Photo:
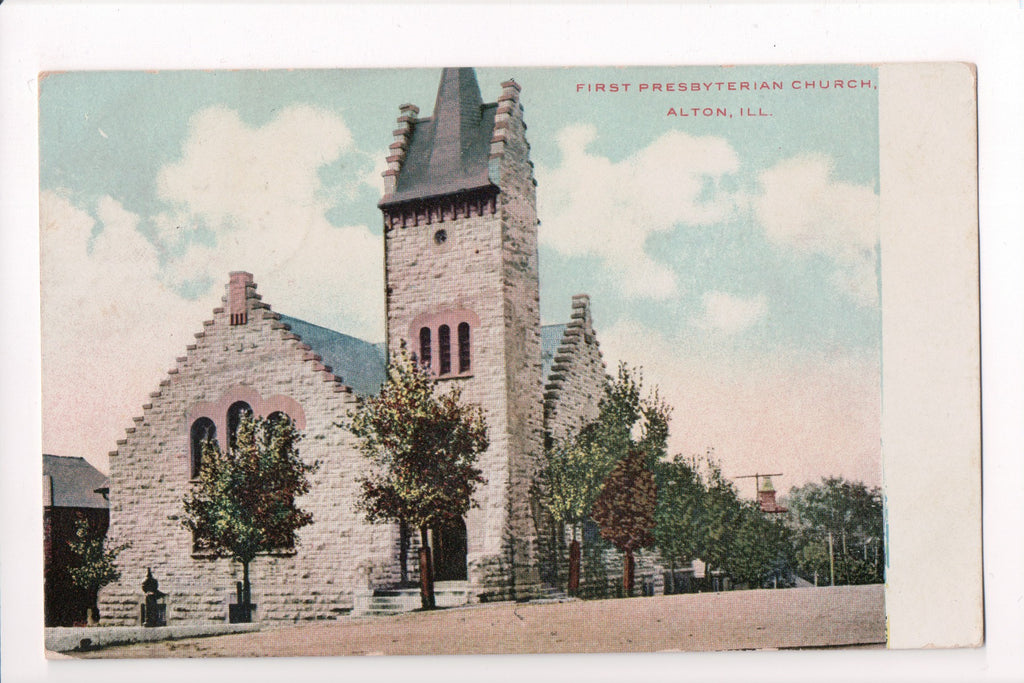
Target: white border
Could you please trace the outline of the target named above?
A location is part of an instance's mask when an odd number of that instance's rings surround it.
[[[3,677],[10,681],[167,680],[244,677],[256,681],[295,677],[306,680],[421,678],[463,680],[485,673],[490,680],[632,680],[646,673],[707,680],[1004,680],[1019,677],[1024,669],[1022,498],[1024,316],[1021,305],[1024,160],[1024,12],[1018,2],[957,4],[725,5],[710,8],[693,5],[492,5],[170,4],[155,5],[47,4],[9,1],[0,6],[0,121],[2,125],[0,181],[0,277],[4,305],[0,379],[2,383],[0,497],[3,502],[0,588]],[[986,645],[982,649],[926,652],[846,652],[587,656],[343,659],[289,660],[48,663],[42,660],[41,553],[38,518],[24,513],[37,507],[40,442],[38,368],[36,74],[39,70],[119,68],[333,66],[802,63],[890,62],[895,61],[967,61],[978,66],[983,352]]]

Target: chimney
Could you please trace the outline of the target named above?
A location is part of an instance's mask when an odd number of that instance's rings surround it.
[[[230,278],[228,286],[228,312],[230,326],[247,324],[247,288],[254,285],[253,274],[242,271],[235,271],[230,273]]]

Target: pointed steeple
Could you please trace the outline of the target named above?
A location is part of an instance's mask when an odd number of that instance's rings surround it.
[[[381,208],[389,205],[493,187],[489,174],[490,144],[495,125],[496,103],[484,104],[474,68],[446,68],[442,71],[432,118],[417,118],[418,109],[409,105],[404,105],[389,162],[394,164],[388,172],[394,179],[394,190],[388,190],[380,203]]]
[[[474,68],[444,68],[442,74],[433,111],[434,138],[429,167],[431,175],[449,173],[456,168],[465,170],[470,150],[478,134],[481,120],[482,99]]]

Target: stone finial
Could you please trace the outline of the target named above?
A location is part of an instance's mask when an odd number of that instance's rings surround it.
[[[247,307],[246,302],[248,294],[247,289],[254,285],[253,274],[242,271],[235,271],[230,273],[227,300],[230,325],[243,325],[247,323]]]

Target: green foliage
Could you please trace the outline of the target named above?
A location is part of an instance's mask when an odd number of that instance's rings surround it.
[[[685,564],[698,557],[703,547],[703,536],[706,526],[704,501],[706,489],[694,463],[676,455],[671,461],[662,461],[655,472],[658,489],[657,506],[655,514],[656,525],[654,531],[655,543],[663,558],[672,563]]]
[[[606,383],[597,418],[568,439],[553,444],[545,450],[545,464],[539,476],[541,502],[556,521],[576,525],[587,518],[604,483],[615,465],[631,450],[639,450],[650,464],[665,455],[671,409],[659,398],[657,390],[644,397],[641,371],[620,363],[616,379]]]
[[[704,532],[701,536],[700,556],[711,568],[726,569],[732,559],[733,549],[732,542],[738,531],[741,521],[741,504],[734,485],[722,475],[720,467],[708,452],[704,504]]]
[[[587,449],[575,439],[556,443],[545,451],[546,460],[544,468],[539,475],[540,491],[540,501],[557,524],[572,524],[574,535],[576,526],[587,518],[608,472],[608,462],[596,461],[592,451]]]
[[[644,396],[642,371],[620,363],[615,379],[607,383],[599,407],[599,414],[596,420],[582,429],[578,437],[578,442],[594,461],[605,466],[607,471],[631,450],[636,449],[641,452],[651,467],[666,454],[671,409],[660,397],[656,387],[649,395]]]
[[[654,540],[652,533],[655,523],[655,513],[657,497],[657,487],[653,474],[646,465],[643,452],[635,448],[613,468],[595,502],[591,513],[594,520],[599,526],[601,535],[620,550],[629,553],[637,549],[651,545]]]
[[[748,584],[752,588],[758,588],[772,573],[781,574],[790,564],[790,531],[778,516],[765,514],[754,501],[741,504],[736,532],[731,541],[728,555],[724,568],[736,582]]]
[[[92,530],[87,520],[81,517],[75,521],[74,536],[68,543],[71,555],[68,573],[73,584],[89,594],[93,594],[105,586],[118,580],[121,576],[116,565],[116,557],[130,545],[126,543],[106,549],[104,536]]]
[[[312,523],[312,514],[298,509],[295,500],[309,491],[309,476],[318,469],[318,463],[307,464],[300,459],[297,446],[301,436],[289,420],[274,421],[243,415],[232,447],[223,451],[215,441],[204,441],[199,482],[184,498],[185,519],[182,524],[192,531],[199,546],[217,555],[234,558],[248,568],[248,564],[260,553],[293,546],[295,530]]]
[[[884,550],[882,497],[879,487],[868,487],[860,482],[850,482],[842,478],[830,477],[792,489],[786,500],[790,510],[789,519],[792,529],[797,569],[804,578],[811,580],[817,575],[819,584],[831,581],[831,565],[834,565],[836,584],[857,584],[882,582],[884,578]],[[829,538],[832,545],[830,561]]]
[[[357,506],[371,522],[384,521],[399,522],[423,529],[448,525],[463,518],[469,509],[476,506],[473,496],[476,486],[487,483],[476,463],[479,454],[486,450],[489,444],[483,412],[479,407],[462,404],[459,387],[453,382],[449,393],[437,394],[435,382],[401,350],[399,357],[391,359],[388,379],[378,396],[369,398],[351,416],[347,428],[360,440],[360,450],[377,468],[360,480],[362,489]]]

